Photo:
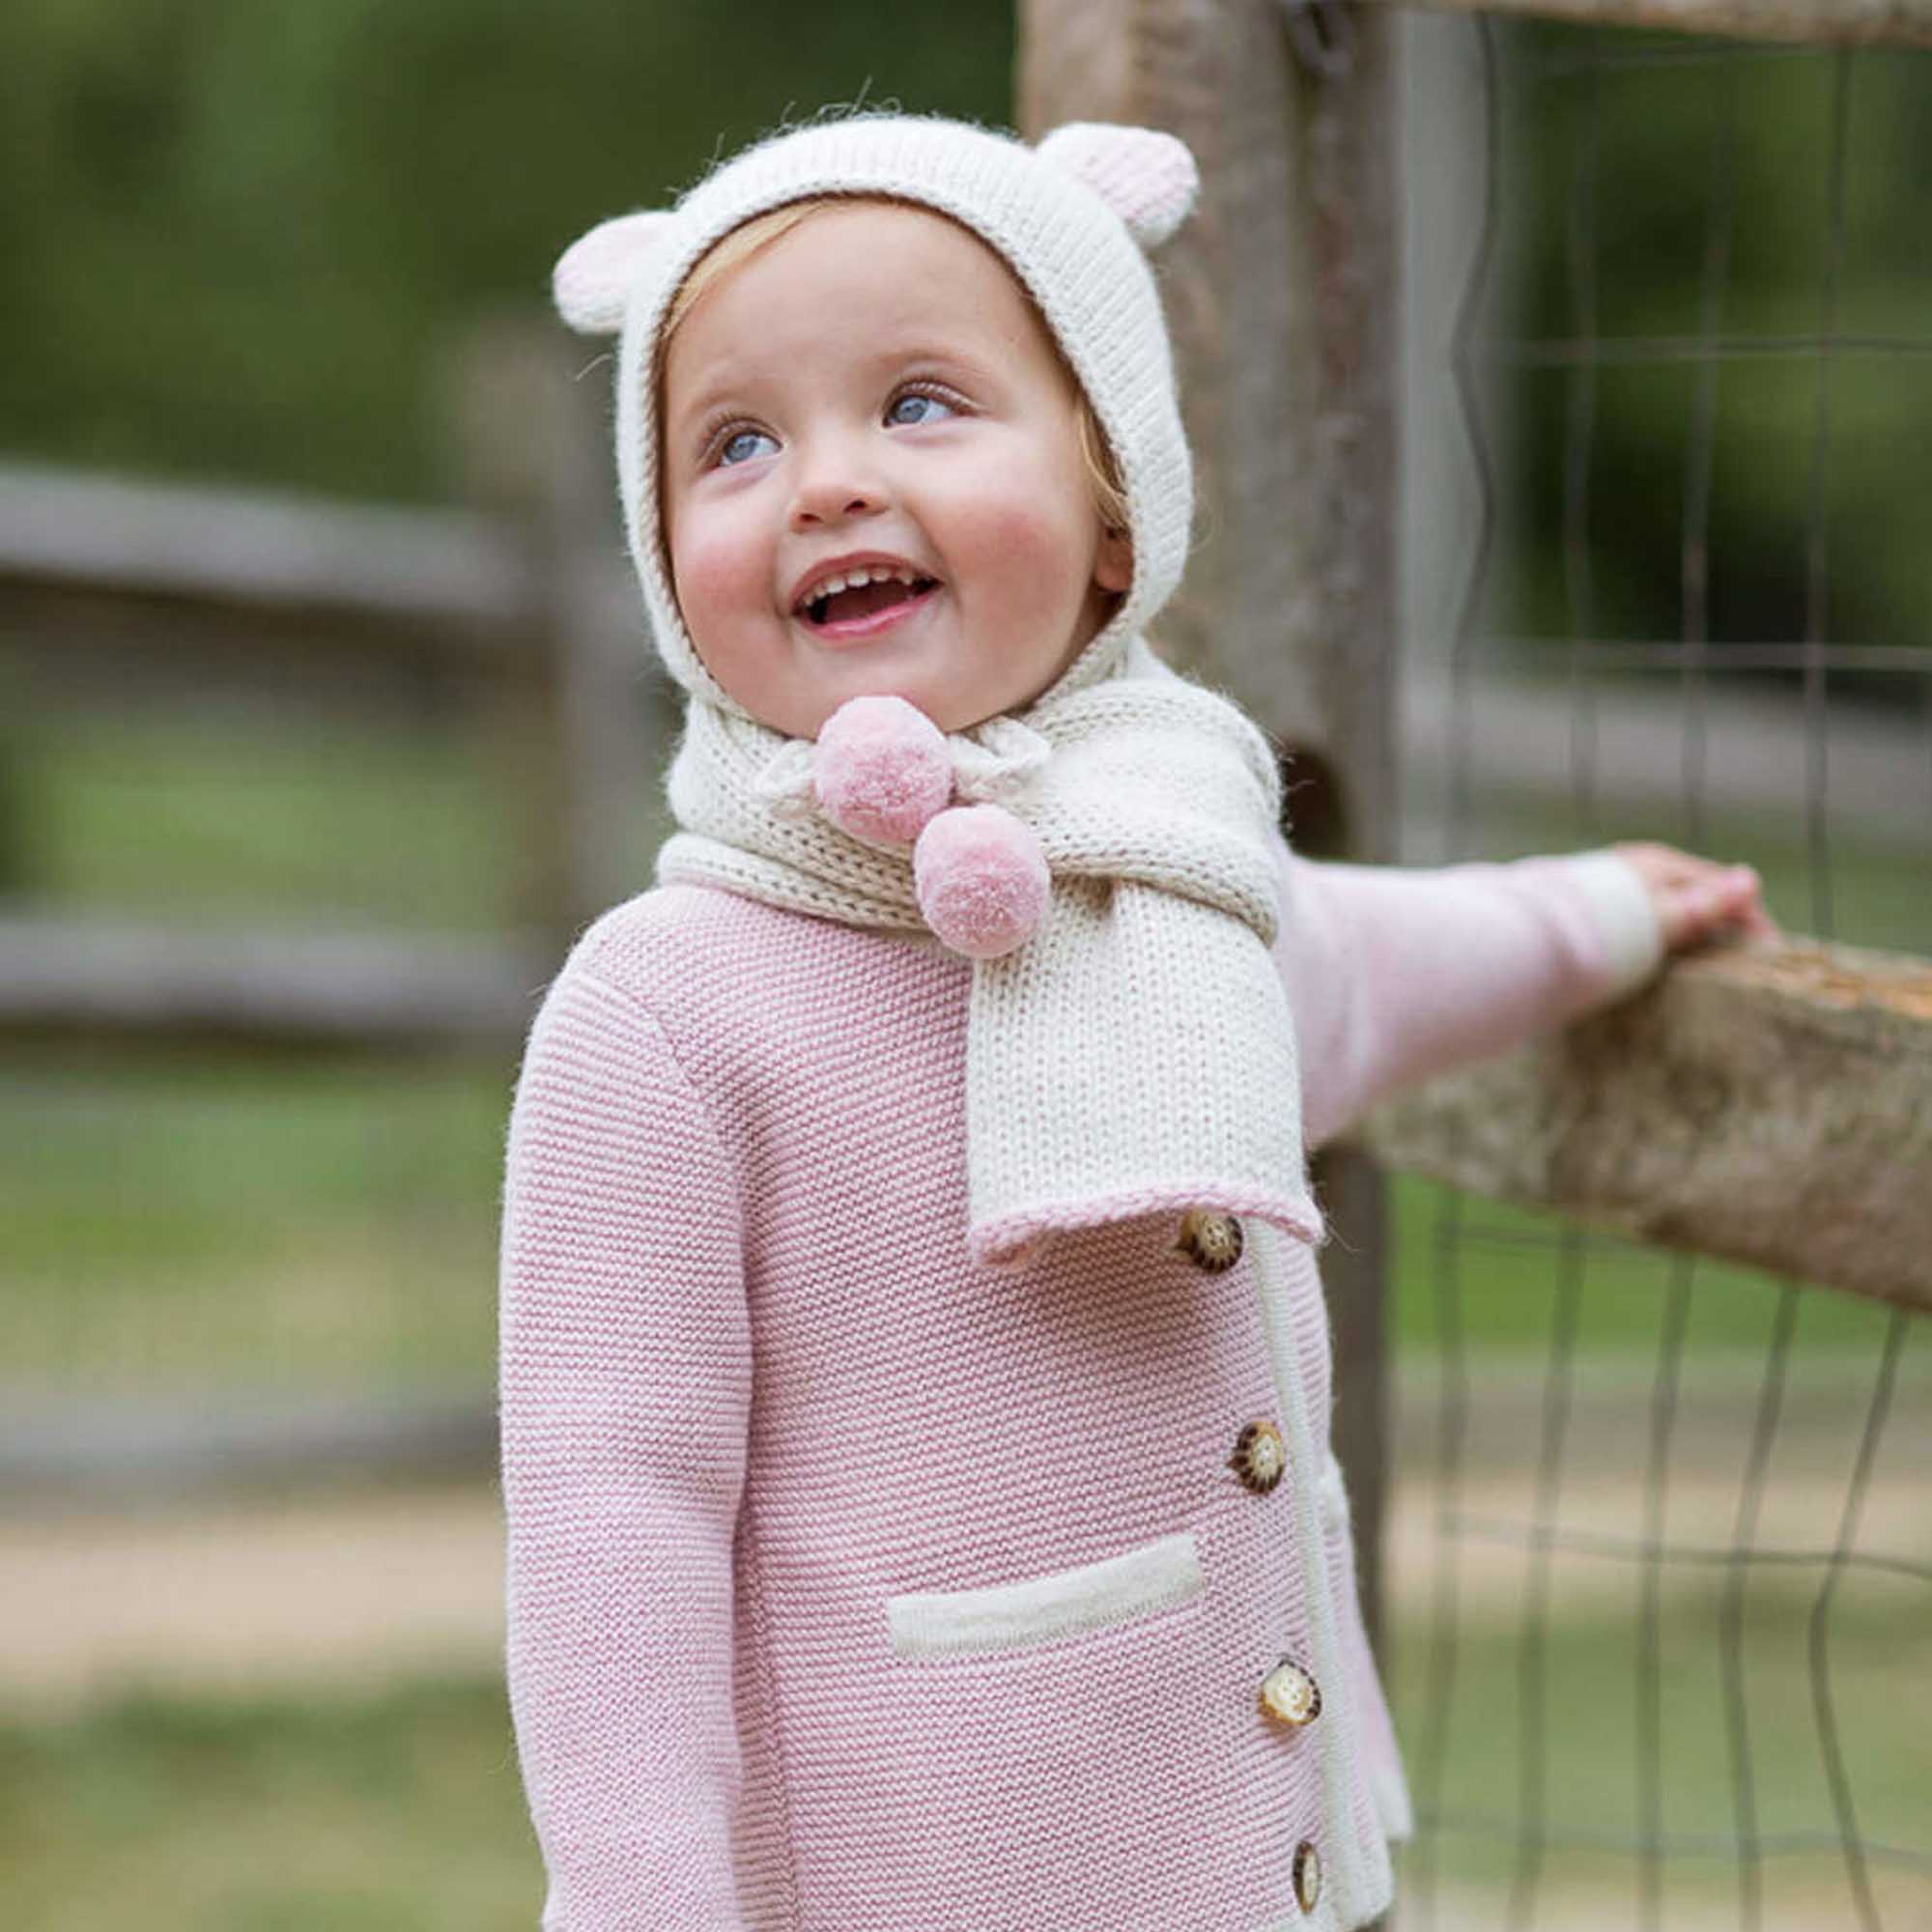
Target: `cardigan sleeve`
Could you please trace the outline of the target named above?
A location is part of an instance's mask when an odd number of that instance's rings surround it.
[[[1348,1129],[1370,1106],[1401,1087],[1556,1028],[1628,994],[1656,972],[1664,949],[1647,892],[1636,872],[1611,851],[1419,869],[1307,862],[1281,845],[1285,912],[1275,950],[1295,1015],[1302,1071],[1304,1132],[1311,1148]]]
[[[644,1008],[588,973],[567,965],[532,1026],[509,1125],[501,1231],[498,1346],[501,1472],[506,1522],[507,1684],[526,1792],[550,1880],[544,1932],[731,1931],[741,1926],[729,1839],[742,1781],[732,1705],[732,1543],[745,1468],[751,1357],[736,1173],[705,1108]]]

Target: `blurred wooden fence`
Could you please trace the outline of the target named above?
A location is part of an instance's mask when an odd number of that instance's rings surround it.
[[[212,639],[313,657],[355,651],[466,665],[534,732],[542,751],[524,776],[518,929],[483,943],[269,930],[252,936],[0,912],[0,1031],[250,1037],[386,1046],[457,1039],[514,1048],[571,935],[600,908],[646,885],[618,831],[639,787],[657,782],[672,718],[642,638],[634,584],[610,520],[602,375],[559,340],[509,327],[478,333],[455,391],[472,508],[439,512],[352,508],[0,469],[0,607],[11,650],[77,653],[111,642],[165,658]],[[1182,133],[1206,159],[1206,203],[1165,270],[1210,526],[1166,642],[1178,660],[1238,692],[1293,759],[1298,843],[1315,855],[1386,862],[1399,854],[1400,788],[1428,791],[1446,695],[1396,668],[1393,8],[1025,0],[1021,116],[1035,129],[1067,118],[1147,121]],[[1367,1140],[1394,1166],[1923,1313],[1932,1299],[1932,964],[1803,942],[1781,952],[1708,957],[1569,1036],[1431,1089],[1373,1122]],[[320,1406],[209,1419],[64,1406],[0,1427],[0,1481],[163,1485],[380,1460],[482,1462],[492,1438],[481,1399],[443,1413]],[[1337,1326],[1339,1426],[1371,1597],[1386,1457],[1379,1171],[1365,1148],[1330,1151],[1323,1186],[1347,1239],[1325,1263]],[[1527,12],[1809,39],[1932,43],[1927,0],[1734,0],[1728,5],[1532,3]],[[1917,739],[1870,720],[1833,805],[1879,827],[1924,829],[1912,787],[1924,754]],[[1499,695],[1515,723],[1483,755],[1533,781],[1568,755],[1571,696],[1523,684]],[[1776,711],[1735,770],[1711,770],[1711,795],[1746,802],[1784,787],[1804,721]],[[1646,748],[1671,700],[1632,696],[1597,718],[1634,748],[1607,769],[1638,792],[1657,781]]]
[[[0,600],[11,649],[74,655],[108,644],[163,659],[213,640],[323,664],[350,651],[461,665],[492,685],[540,749],[521,777],[518,930],[484,942],[273,929],[242,934],[0,910],[0,1030],[235,1036],[384,1045],[461,1039],[515,1044],[571,936],[597,911],[645,885],[621,831],[640,788],[657,782],[672,720],[610,510],[604,370],[539,324],[479,329],[451,387],[470,509],[409,510],[304,502],[0,468]],[[1279,12],[1253,4],[1203,20],[1122,6],[1027,10],[1022,114],[1037,127],[1074,116],[1147,120],[1180,130],[1207,157],[1208,200],[1166,269],[1211,532],[1165,639],[1173,655],[1238,691],[1293,759],[1297,842],[1316,855],[1387,861],[1398,852],[1396,768],[1421,792],[1441,751],[1439,691],[1402,691],[1394,661],[1392,178],[1385,13],[1362,15],[1345,60],[1285,67],[1267,52]],[[1918,1307],[1932,1306],[1932,1191],[1882,1180],[1932,1170],[1932,975],[1921,961],[1811,946],[1784,964],[1719,958],[1680,974],[1599,1033],[1438,1089],[1375,1124],[1380,1146],[1407,1168]],[[1629,1191],[1629,1149],[1683,1137],[1670,1084],[1604,1083],[1623,1029],[1638,1029],[1660,1065],[1699,1065],[1743,1094],[1799,1033],[1810,1043],[1804,1080],[1777,1088],[1777,1147],[1753,1146],[1743,1203],[1737,1159],[1710,1158],[1674,1173],[1667,1226]],[[1514,727],[1484,753],[1538,775],[1569,740],[1568,695],[1523,685],[1513,692]],[[1381,1346],[1371,1331],[1343,1345],[1363,1377],[1357,1495],[1376,1495]],[[1865,788],[1874,819],[1911,811],[1893,774],[1918,753],[1872,724]],[[1377,1274],[1373,1171],[1344,1151],[1331,1163],[1330,1193],[1362,1195],[1350,1265]],[[1751,1206],[1800,1196],[1844,1200],[1850,1235]],[[1627,700],[1622,728],[1640,749],[1669,701]],[[1757,755],[1712,781],[1746,791],[1778,762]],[[1378,1294],[1341,1290],[1343,1322],[1373,1321]],[[1086,45],[1096,32],[1135,57],[1094,66]],[[1637,791],[1654,779],[1640,753],[1617,764]]]
[[[516,878],[517,933],[486,942],[270,927],[211,933],[187,920],[162,924],[38,914],[0,903],[0,1029],[193,1035],[366,1044],[518,1039],[568,940],[592,915],[641,886],[621,838],[627,810],[661,763],[661,707],[631,575],[607,508],[601,409],[605,384],[574,382],[578,359],[544,329],[509,325],[479,329],[462,360],[457,433],[476,508],[405,509],[159,485],[0,465],[0,616],[11,652],[69,661],[107,651],[185,664],[182,675],[219,683],[211,651],[280,658],[294,687],[360,655],[396,673],[423,667],[483,680],[534,756],[518,767],[520,848],[501,856]]]

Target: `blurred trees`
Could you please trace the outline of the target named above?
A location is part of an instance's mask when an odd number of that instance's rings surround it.
[[[1526,24],[1503,30],[1503,254],[1486,335],[1575,344],[1582,360],[1498,370],[1510,391],[1509,558],[1489,628],[1511,635],[1678,641],[1699,623],[1695,560],[1687,571],[1683,538],[1708,502],[1708,638],[1718,644],[1803,640],[1814,592],[1822,635],[1833,643],[1932,646],[1932,549],[1922,539],[1932,431],[1932,284],[1925,242],[1932,166],[1932,55],[1904,49],[1833,51]],[[1657,354],[1602,357],[1591,379],[1585,336],[1656,344]],[[1916,685],[1861,675],[1844,685],[1845,696],[1916,696]],[[1722,349],[1708,380],[1699,338]],[[1828,362],[1812,346],[1829,332],[1839,346]]]
[[[615,9],[598,0],[11,0],[0,15],[0,451],[79,464],[251,479],[379,497],[436,496],[443,487],[437,362],[451,335],[490,305],[546,303],[549,269],[563,245],[602,215],[660,201],[708,161],[780,121],[858,97],[1002,123],[1009,117],[1013,28],[1009,0],[958,0],[909,9],[862,0],[807,10],[764,0],[703,8],[652,0]]]
[[[453,336],[486,307],[542,303],[559,248],[603,214],[658,201],[764,127],[854,97],[1004,123],[1010,111],[1011,0],[955,0],[902,9],[864,0],[808,11],[764,0],[716,7],[477,0],[12,0],[0,20],[0,451],[74,463],[285,483],[384,497],[445,492],[440,363]],[[1827,327],[1867,345],[1926,336],[1925,183],[1932,178],[1932,55],[1727,47],[1668,37],[1526,23],[1504,27],[1504,238],[1492,336],[1812,339]],[[1719,641],[1803,639],[1809,597],[1823,587],[1826,635],[1838,641],[1932,643],[1932,549],[1918,537],[1932,412],[1932,357],[1865,347],[1839,354],[1824,389],[1808,351],[1726,357],[1706,396],[1694,356],[1509,368],[1506,543],[1486,626],[1509,635],[1677,639],[1691,626],[1682,548],[1687,503],[1709,492],[1709,636]],[[1841,225],[1831,218],[1838,87],[1847,87]],[[1813,582],[1814,533],[1830,568]]]

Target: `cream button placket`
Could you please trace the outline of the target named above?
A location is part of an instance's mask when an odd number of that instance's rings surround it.
[[[1314,1914],[1321,1896],[1322,1880],[1321,1865],[1318,1850],[1312,1841],[1304,1840],[1297,1845],[1293,1861],[1293,1884],[1297,1904],[1304,1915]]]
[[[1312,1675],[1292,1658],[1285,1658],[1263,1679],[1260,1694],[1263,1709],[1269,1717],[1293,1729],[1299,1729],[1314,1721],[1320,1715],[1321,1704],[1320,1689]]]

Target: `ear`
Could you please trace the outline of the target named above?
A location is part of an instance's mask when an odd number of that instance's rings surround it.
[[[1152,248],[1169,239],[1191,212],[1199,190],[1199,173],[1189,149],[1177,137],[1153,128],[1110,124],[1071,123],[1053,130],[1036,147],[1038,156],[1086,184],[1122,217],[1143,248]]]
[[[672,216],[665,212],[641,212],[607,220],[581,237],[560,256],[553,274],[553,295],[558,311],[568,326],[583,333],[613,333],[621,327],[628,297]]]
[[[1094,580],[1101,589],[1111,593],[1123,593],[1131,586],[1133,572],[1133,552],[1131,536],[1126,530],[1109,528],[1103,531],[1095,561]]]

